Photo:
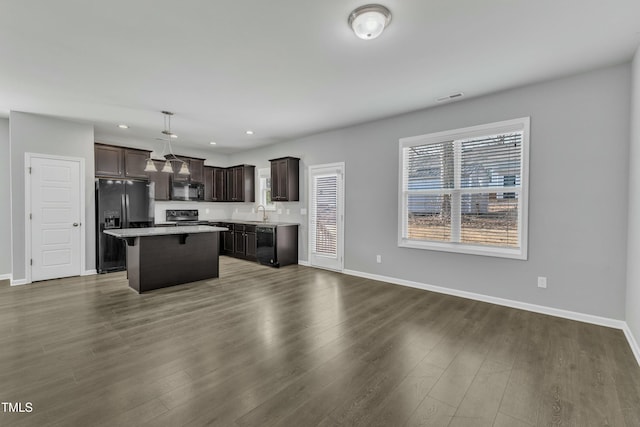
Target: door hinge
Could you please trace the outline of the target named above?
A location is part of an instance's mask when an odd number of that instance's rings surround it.
[[[30,175],[32,172],[32,167],[28,167],[29,173]]]
[[[29,219],[32,220],[32,213],[29,214]]]
[[[33,263],[33,259],[30,259],[30,264],[32,267]]]

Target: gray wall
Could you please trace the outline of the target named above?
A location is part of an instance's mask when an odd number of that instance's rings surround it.
[[[10,117],[11,158],[13,234],[12,250],[13,258],[13,280],[21,280],[26,278],[25,263],[25,202],[24,198],[25,186],[24,174],[25,152],[85,158],[85,227],[86,263],[83,270],[95,270],[95,230],[93,128],[91,124],[77,123],[39,115],[12,111]]]
[[[640,264],[637,260],[640,260],[640,47],[636,52],[632,67],[631,131],[631,141],[629,159],[630,170],[629,179],[628,239],[627,260],[627,283],[626,306],[626,321],[636,340],[640,341]]]
[[[303,195],[301,203],[280,203],[291,208],[289,219],[306,223],[308,217],[299,216],[299,207],[307,205],[307,166],[344,160],[346,185],[345,268],[497,297],[622,320],[625,315],[627,186],[631,65],[625,64],[546,82],[317,135],[258,150],[232,155],[232,163],[245,162],[267,167],[269,158],[288,155],[302,157]],[[524,261],[403,248],[397,246],[398,138],[516,118],[531,116],[529,239],[529,260]],[[307,259],[307,232],[305,224],[301,237],[300,259]],[[536,276],[548,276],[548,289],[537,288]],[[375,254],[382,254],[383,264],[376,264]]]
[[[8,276],[11,272],[11,237],[10,182],[10,174],[9,119],[0,119],[0,276]]]

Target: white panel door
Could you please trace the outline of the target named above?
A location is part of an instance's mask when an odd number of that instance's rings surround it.
[[[323,268],[342,271],[344,266],[343,257],[344,215],[344,164],[309,166],[310,193],[310,227],[310,238],[309,259],[310,265]]]
[[[81,275],[81,241],[80,170],[79,161],[74,161],[32,157],[30,162],[31,172],[31,184],[30,188],[31,200],[31,281]]]

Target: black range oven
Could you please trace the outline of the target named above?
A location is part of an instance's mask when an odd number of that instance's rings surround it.
[[[189,209],[185,210],[166,210],[166,222],[181,226],[186,225],[208,225],[210,221],[199,221],[199,213],[197,209]]]

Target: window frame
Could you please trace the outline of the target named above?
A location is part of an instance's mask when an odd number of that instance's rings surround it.
[[[450,130],[399,139],[398,174],[398,247],[487,256],[524,260],[528,259],[528,208],[530,116],[515,119]],[[428,241],[405,238],[407,231],[407,213],[408,205],[405,201],[409,192],[404,191],[404,161],[403,150],[408,147],[474,138],[488,135],[522,131],[522,152],[520,196],[518,200],[518,239],[521,245],[517,248],[513,248],[453,242]],[[486,189],[493,192],[503,187],[491,187]],[[509,187],[504,187],[507,193]]]
[[[271,178],[270,168],[261,168],[257,170],[258,188],[258,205],[262,205],[265,206],[265,211],[274,212],[276,211],[276,201],[271,200],[270,204],[267,200],[266,195],[266,191],[270,191],[272,189],[266,186],[266,180],[270,180]],[[265,185],[263,185],[263,178],[265,181]]]

